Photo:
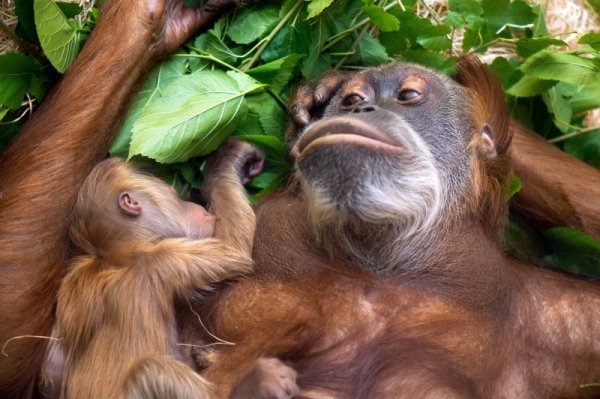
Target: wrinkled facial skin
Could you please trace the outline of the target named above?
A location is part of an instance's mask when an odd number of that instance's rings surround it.
[[[459,200],[461,189],[468,179],[471,160],[467,150],[473,130],[467,113],[469,98],[463,88],[452,80],[415,65],[393,64],[360,73],[343,85],[324,110],[323,119],[312,124],[299,135],[292,150],[301,180],[319,203],[325,203],[343,213],[354,213],[370,221],[387,217],[401,218],[418,215],[426,219],[434,217],[435,210]]]
[[[297,176],[303,187],[313,239],[327,252],[339,252],[362,268],[383,272],[395,269],[412,258],[419,248],[434,241],[431,234],[444,226],[443,215],[459,215],[463,209],[472,171],[472,155],[469,147],[474,130],[470,110],[471,98],[465,89],[453,80],[421,67],[410,64],[391,64],[379,68],[366,70],[346,81],[325,107],[322,119],[313,123],[297,135],[291,151],[296,162]]]

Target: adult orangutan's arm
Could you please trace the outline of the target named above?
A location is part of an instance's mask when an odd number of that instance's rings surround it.
[[[53,319],[54,302],[61,270],[67,256],[67,230],[68,218],[79,186],[90,170],[105,154],[129,99],[135,88],[157,60],[179,46],[196,30],[210,21],[221,9],[236,2],[232,0],[212,0],[197,10],[184,8],[181,1],[170,0],[122,1],[115,0],[106,2],[99,23],[79,56],[53,91],[0,158],[0,338],[0,347],[13,337],[25,335],[49,335]],[[6,356],[0,354],[0,397],[30,397],[45,346],[45,340],[28,338],[11,340],[5,347]]]
[[[513,123],[512,128],[515,134],[513,138],[513,156],[515,172],[522,182],[522,189],[516,196],[512,203],[518,211],[531,221],[545,228],[555,226],[569,226],[583,231],[600,240],[600,171],[572,157],[546,142],[543,138],[517,124]]]

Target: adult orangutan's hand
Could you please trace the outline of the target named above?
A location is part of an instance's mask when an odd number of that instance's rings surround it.
[[[183,0],[108,0],[103,8],[101,21],[96,29],[111,29],[113,33],[124,32],[126,37],[121,38],[126,41],[143,39],[148,41],[149,49],[152,57],[161,57],[173,51],[183,44],[194,32],[210,23],[222,11],[242,3],[242,0],[210,0],[196,9],[183,6]],[[119,23],[119,27],[113,26]]]

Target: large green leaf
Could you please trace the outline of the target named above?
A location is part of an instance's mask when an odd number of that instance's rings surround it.
[[[185,75],[185,58],[181,57],[173,57],[164,61],[152,71],[147,81],[136,97],[135,101],[131,106],[124,122],[109,150],[111,156],[127,157],[129,153],[129,146],[131,141],[133,126],[140,116],[153,101],[162,96],[165,89],[175,78]]]
[[[600,78],[600,60],[584,58],[575,55],[546,50],[536,53],[524,62],[521,68],[525,73],[533,77],[544,80],[556,80],[578,84],[586,84],[591,83]]]
[[[544,80],[538,79],[529,75],[524,75],[520,80],[510,87],[507,91],[507,93],[516,97],[530,97],[535,96],[541,94],[556,84],[558,82],[551,80]]]
[[[192,157],[206,154],[216,149],[223,139],[233,131],[240,118],[244,96],[264,87],[246,75],[237,72],[199,71],[190,75],[183,76],[169,85],[162,97],[155,100],[144,110],[134,126],[129,156],[143,155],[164,163],[182,162]]]
[[[41,74],[41,67],[36,61],[29,57],[22,54],[10,53],[0,56],[0,104],[8,108],[15,108],[19,107],[26,93],[29,89],[34,76]]]
[[[79,31],[71,25],[62,11],[52,0],[34,0],[34,14],[36,27],[42,49],[52,64],[59,72],[63,73],[71,64],[78,54],[79,48]]]
[[[243,10],[230,25],[227,34],[233,41],[239,44],[248,44],[258,39],[278,22],[278,9],[271,5],[266,6],[260,6]]]

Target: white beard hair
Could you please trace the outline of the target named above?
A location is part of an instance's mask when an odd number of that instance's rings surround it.
[[[308,208],[310,225],[317,244],[327,250],[338,250],[351,261],[368,270],[378,272],[384,272],[394,270],[400,261],[407,258],[411,249],[431,239],[428,235],[436,221],[444,203],[442,184],[434,158],[425,142],[413,132],[410,147],[411,153],[418,149],[418,156],[405,169],[401,175],[373,174],[364,189],[359,191],[350,209],[345,209],[335,202],[324,183],[317,182],[309,183],[300,176]],[[358,244],[361,232],[370,232],[368,249]],[[373,232],[373,226],[381,226],[378,232]]]

